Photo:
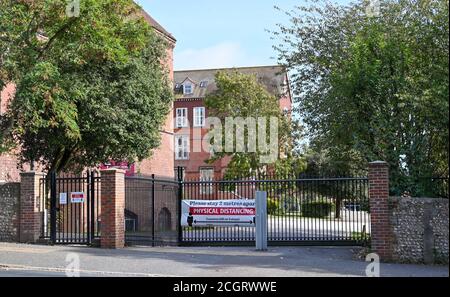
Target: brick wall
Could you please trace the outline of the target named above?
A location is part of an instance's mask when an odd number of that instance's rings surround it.
[[[378,161],[369,164],[369,192],[371,224],[371,242],[372,250],[379,255],[382,261],[390,261],[392,257],[391,246],[391,240],[390,225],[388,209],[389,185],[389,174],[388,165],[386,162]]]
[[[101,248],[123,248],[125,244],[125,171],[116,169],[101,170],[101,241]]]
[[[20,174],[21,170],[17,168],[17,160],[14,155],[7,153],[5,153],[0,155],[0,182],[16,182],[20,181]]]
[[[436,198],[409,198],[389,197],[389,174],[387,162],[378,161],[369,164],[369,187],[371,226],[371,250],[380,256],[380,261],[388,261],[414,263],[448,263],[449,241],[449,204],[448,199]]]
[[[14,242],[18,241],[19,237],[19,214],[20,192],[20,183],[7,183],[5,184],[0,184],[0,242]]]
[[[141,161],[136,164],[136,173],[139,175],[148,175],[155,174],[159,176],[174,177],[174,166],[173,141],[173,134],[170,132],[161,132],[161,144],[159,148],[154,150],[151,158]]]
[[[391,228],[391,234],[392,260],[397,262],[414,263],[428,263],[426,264],[438,263],[449,264],[449,200],[440,198],[419,198],[389,197],[389,213]]]
[[[40,205],[39,192],[40,180],[44,175],[33,172],[21,173],[20,207],[20,242],[25,243],[34,243],[38,241],[40,235],[41,227],[42,214],[40,211],[41,207]]]
[[[136,164],[136,170],[137,174],[148,175],[154,174],[159,176],[174,177],[174,154],[173,150],[174,146],[174,138],[173,131],[174,133],[173,114],[173,105],[166,119],[164,126],[160,132],[161,138],[161,143],[160,147],[154,150],[151,157]],[[170,81],[173,81],[174,72],[173,67],[173,52],[175,44],[173,42],[166,51],[166,58],[163,62],[169,74]]]

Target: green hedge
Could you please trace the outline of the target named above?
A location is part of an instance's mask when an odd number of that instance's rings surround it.
[[[328,217],[333,210],[334,208],[334,204],[330,202],[324,202],[314,201],[312,202],[305,202],[301,207],[301,212],[303,217],[319,218],[323,218]]]
[[[280,201],[277,199],[272,198],[268,198],[267,201],[267,213],[270,215],[274,215],[281,214]]]

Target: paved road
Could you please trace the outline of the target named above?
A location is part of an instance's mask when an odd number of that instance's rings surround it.
[[[245,247],[197,247],[129,248],[121,250],[105,250],[101,249],[75,246],[43,246],[0,243],[0,276],[65,276],[65,270],[68,264],[67,257],[73,260],[74,254],[78,255],[80,262],[80,276],[136,276],[141,277],[164,276],[232,277],[236,276],[241,277],[259,276],[263,277],[284,276],[364,276],[367,263],[359,260],[354,260],[352,249],[345,247],[281,247],[271,248],[266,252],[256,252],[253,248]],[[438,276],[449,277],[448,266],[436,266],[389,264],[381,264],[380,271],[382,276]]]

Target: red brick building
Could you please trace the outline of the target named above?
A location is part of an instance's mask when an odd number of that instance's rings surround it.
[[[280,109],[287,113],[291,113],[292,105],[292,101],[288,75],[286,70],[281,66],[264,66],[260,67],[252,67],[225,69],[175,71],[174,75],[175,79],[175,88],[176,98],[174,106],[175,134],[175,170],[178,166],[183,168],[184,175],[187,179],[210,178],[219,178],[223,175],[230,161],[230,157],[226,157],[211,164],[204,162],[210,158],[211,154],[200,147],[197,140],[204,137],[208,131],[205,127],[205,120],[208,116],[208,111],[205,107],[204,100],[206,96],[217,89],[215,82],[215,74],[219,71],[236,71],[246,74],[251,74],[256,75],[260,83],[264,85],[270,93],[278,97]]]
[[[172,112],[170,112],[167,117],[166,123],[161,130],[161,146],[152,152],[152,157],[137,163],[130,167],[128,174],[131,175],[140,174],[145,175],[154,174],[161,176],[173,177],[174,160],[172,151],[173,145],[173,121]],[[14,152],[9,152],[0,155],[0,183],[7,182],[19,181],[21,172],[30,170],[30,166],[26,164],[21,168],[17,168],[17,158]],[[155,30],[159,34],[166,40],[168,44],[166,61],[162,61],[168,69],[171,80],[173,81],[173,51],[176,43],[176,39],[147,13],[142,11],[144,17],[147,21]],[[10,84],[1,91],[0,102],[0,114],[5,112],[10,101],[13,97],[15,88],[13,84]],[[112,163],[110,166],[116,165]]]

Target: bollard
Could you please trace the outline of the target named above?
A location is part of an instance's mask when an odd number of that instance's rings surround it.
[[[267,221],[267,192],[257,191],[256,194],[256,249],[259,251],[263,251],[267,250],[267,230],[268,226]]]

